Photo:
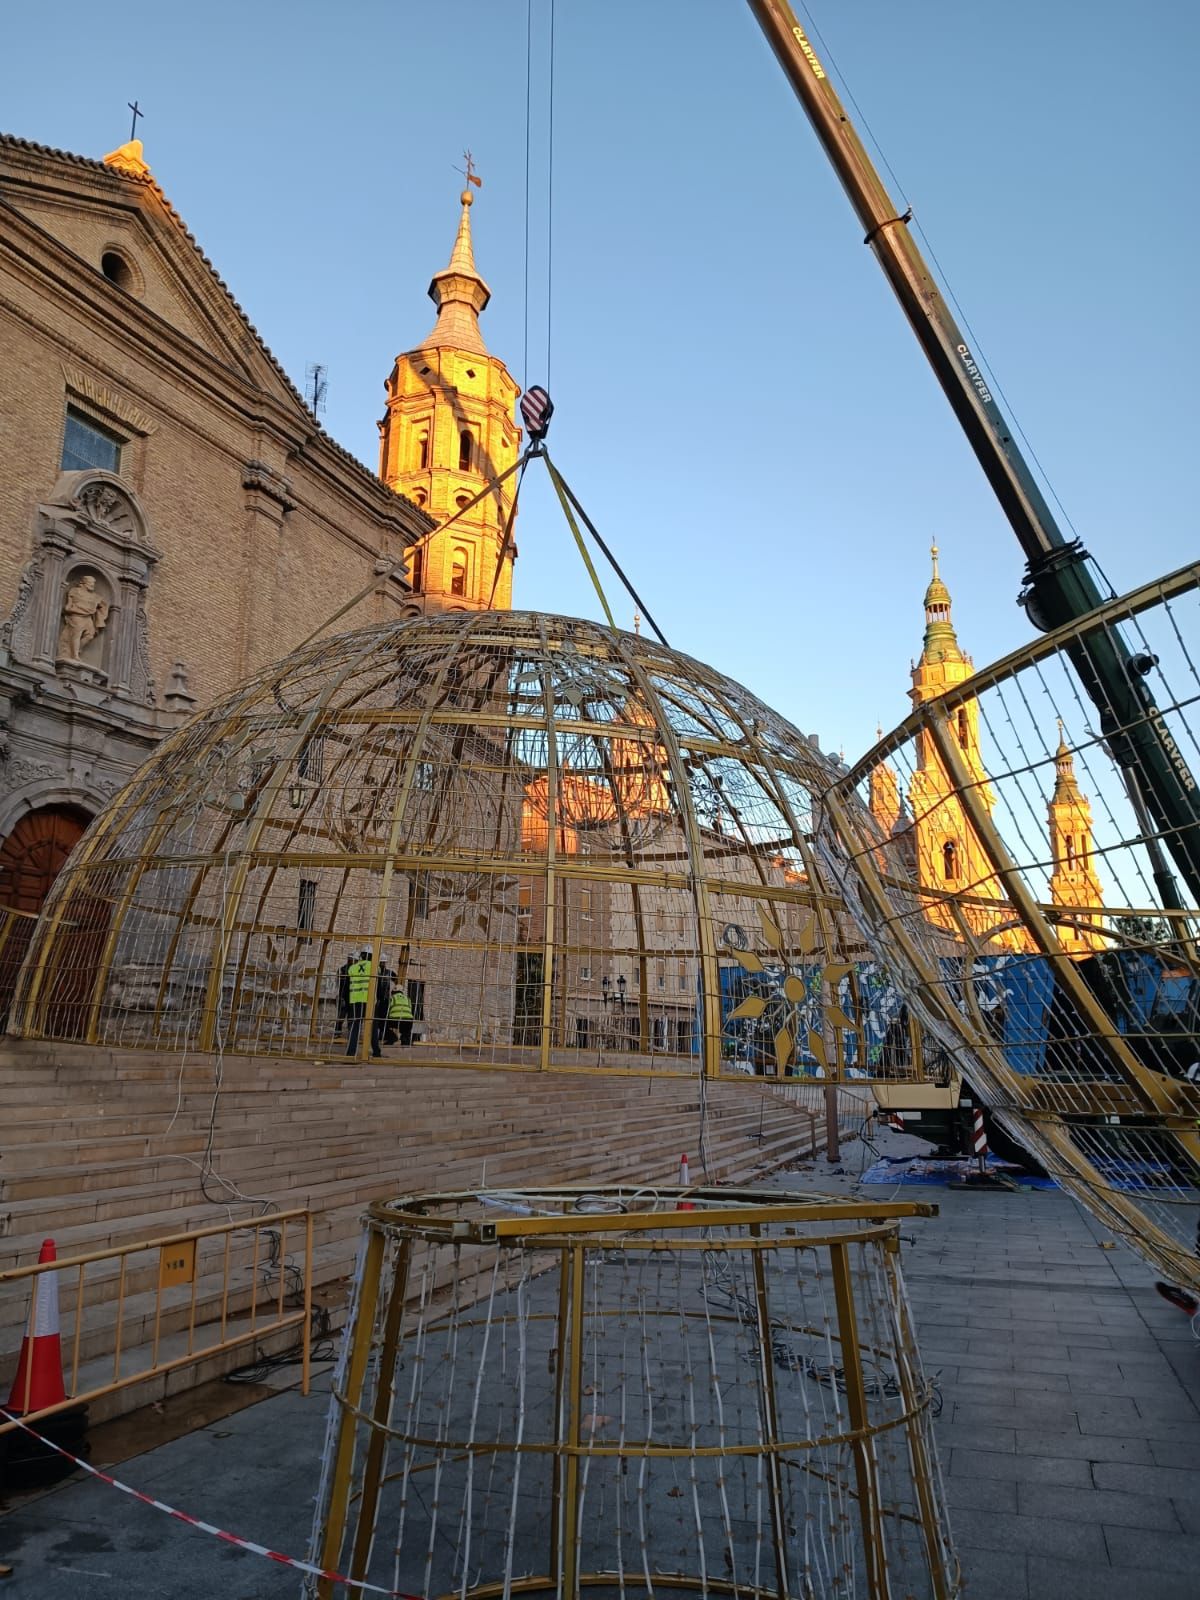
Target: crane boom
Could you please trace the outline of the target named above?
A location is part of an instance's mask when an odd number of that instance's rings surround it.
[[[817,54],[785,0],[747,0],[808,117],[865,230],[865,241],[877,258],[1022,547],[1027,564],[1021,600],[1035,626],[1045,630],[1082,618],[1102,604],[1102,595],[1089,559],[1078,540],[1066,540],[1017,444],[1007,420],[910,233],[910,213],[899,214],[840,101]],[[1099,713],[1100,731],[1124,775],[1136,815],[1152,819],[1195,902],[1200,903],[1200,790],[1157,705],[1145,675],[1157,664],[1152,656],[1134,654],[1118,631],[1108,627],[1070,644],[1067,655]],[[1165,907],[1181,910],[1179,892],[1154,839],[1149,840],[1152,868]]]

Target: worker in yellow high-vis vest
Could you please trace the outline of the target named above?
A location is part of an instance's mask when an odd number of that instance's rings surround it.
[[[364,950],[357,961],[351,964],[348,971],[349,1031],[347,1057],[356,1057],[359,1052],[362,1028],[370,995],[372,972],[371,951]],[[376,1049],[371,1052],[377,1056],[381,1052]]]
[[[413,1007],[406,988],[397,982],[392,992],[389,1009],[389,1025],[398,1028],[400,1046],[405,1047],[411,1045],[414,1019]]]

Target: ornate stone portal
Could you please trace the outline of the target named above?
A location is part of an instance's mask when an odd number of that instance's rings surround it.
[[[19,819],[43,807],[70,804],[92,814],[121,786],[159,740],[185,718],[193,705],[180,662],[161,706],[150,672],[146,597],[162,554],[153,544],[145,515],[131,487],[111,473],[93,470],[61,473],[48,499],[36,508],[29,554],[11,613],[0,624],[0,841]]]

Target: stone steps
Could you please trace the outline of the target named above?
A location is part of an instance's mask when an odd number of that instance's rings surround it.
[[[698,1091],[695,1079],[610,1077],[584,1072],[506,1072],[385,1062],[381,1067],[319,1067],[226,1056],[214,1111],[215,1062],[208,1058],[17,1042],[0,1048],[0,1269],[36,1260],[42,1238],[55,1237],[60,1258],[249,1216],[262,1210],[235,1192],[287,1209],[307,1205],[315,1211],[313,1286],[334,1285],[352,1273],[365,1205],[403,1192],[578,1183],[673,1183],[685,1149],[698,1179]],[[809,1152],[822,1131],[813,1115],[752,1084],[708,1087],[708,1181],[742,1181]],[[150,1255],[129,1268],[121,1341],[143,1363],[153,1331],[157,1257]],[[115,1303],[85,1299],[80,1360],[99,1372],[116,1339]],[[14,1364],[30,1297],[27,1283],[0,1289],[0,1384]],[[112,1414],[195,1380],[184,1372],[105,1398],[97,1414]],[[221,1275],[201,1269],[194,1295],[198,1327],[220,1315]],[[159,1340],[179,1341],[190,1314],[191,1289],[159,1316]],[[73,1329],[73,1287],[68,1273],[61,1278],[64,1337]],[[249,1271],[250,1245],[238,1242],[230,1252],[239,1269]],[[212,1152],[206,1198],[200,1172],[211,1124]],[[225,1368],[252,1359],[250,1349],[225,1359]],[[287,1242],[294,1260],[302,1238],[298,1229]],[[232,1306],[238,1310],[249,1293],[244,1284]],[[106,1288],[98,1271],[88,1287]]]
[[[177,1121],[169,1134],[143,1130],[114,1138],[109,1130],[69,1140],[43,1140],[7,1150],[0,1159],[0,1202],[66,1194],[83,1181],[90,1190],[119,1187],[127,1174],[148,1183],[170,1170],[170,1162],[202,1152],[206,1126],[182,1129]],[[390,1142],[399,1149],[429,1137],[515,1139],[576,1133],[588,1107],[542,1107],[522,1115],[495,1116],[482,1106],[473,1115],[452,1107],[437,1113],[423,1112],[419,1130],[398,1123],[395,1128],[374,1126],[370,1131],[331,1133],[329,1114],[301,1119],[273,1118],[270,1128],[248,1124],[226,1130],[222,1140],[229,1172],[251,1167],[262,1170],[262,1152],[277,1145],[282,1127],[288,1127],[287,1154],[315,1144],[330,1158],[366,1149],[384,1149]],[[663,1110],[642,1104],[623,1108],[622,1125],[631,1136],[662,1123]],[[670,1105],[670,1115],[692,1114],[698,1105],[684,1102]],[[711,1112],[713,1121],[729,1121],[732,1111],[720,1105]],[[753,1108],[738,1116],[739,1125],[756,1123],[759,1112]]]
[[[580,1161],[578,1125],[556,1124],[529,1131],[508,1131],[494,1125],[470,1129],[417,1130],[324,1140],[316,1133],[308,1141],[223,1147],[216,1165],[219,1176],[248,1194],[272,1194],[283,1188],[291,1197],[287,1203],[320,1206],[356,1180],[387,1184],[395,1190],[413,1187],[407,1173],[428,1174],[420,1181],[442,1185],[439,1173],[450,1170],[467,1176],[460,1181],[478,1184],[502,1151],[506,1164],[533,1163],[539,1171],[562,1151],[568,1172]],[[22,1234],[32,1240],[52,1207],[55,1227],[68,1229],[114,1222],[148,1211],[166,1214],[184,1209],[196,1194],[200,1151],[193,1155],[173,1154],[136,1163],[86,1163],[44,1168],[37,1174],[9,1181],[0,1219],[5,1253]],[[621,1135],[637,1160],[654,1159],[660,1149],[678,1167],[679,1117],[669,1114],[624,1120]],[[710,1147],[732,1145],[739,1150],[758,1133],[758,1115],[724,1117],[710,1114]],[[794,1140],[798,1118],[793,1112],[782,1125],[773,1118],[769,1135]]]

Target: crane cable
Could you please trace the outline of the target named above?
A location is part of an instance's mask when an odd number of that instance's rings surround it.
[[[592,578],[611,626],[616,627],[571,513],[573,508],[658,639],[666,648],[670,648],[668,641],[644,602],[621,567],[612,551],[594,525],[576,496],[563,479],[543,446],[540,452],[546,463],[547,469]]]
[[[556,17],[555,0],[549,0],[547,100],[545,287],[546,311],[544,380],[549,384],[551,364],[553,297],[554,170]],[[524,313],[522,387],[527,389],[529,380],[531,228],[533,89],[533,0],[526,0],[525,129],[524,172]]]
[[[616,630],[615,620],[599,578],[572,510],[571,499],[564,482],[544,449],[542,453],[552,483],[584,564],[591,580],[610,628]]]

